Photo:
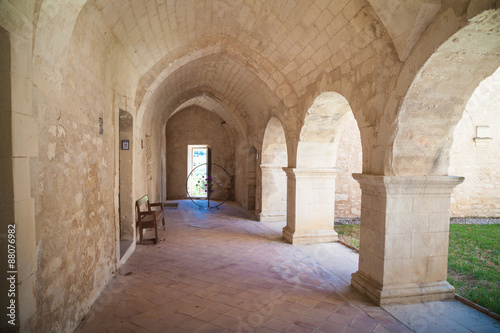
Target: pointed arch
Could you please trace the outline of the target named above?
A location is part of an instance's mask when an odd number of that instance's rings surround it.
[[[497,10],[490,10],[478,15],[465,27],[457,32],[441,45],[422,67],[407,92],[399,112],[393,131],[393,145],[387,156],[385,174],[392,175],[447,175],[453,131],[461,118],[468,100],[479,83],[494,72],[500,65],[500,28]]]

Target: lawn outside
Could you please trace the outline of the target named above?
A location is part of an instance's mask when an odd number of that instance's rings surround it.
[[[500,224],[488,224],[484,225],[472,224],[450,224],[450,232],[448,266],[448,282],[454,286],[457,294],[500,315],[500,290],[499,286],[500,276]],[[359,249],[359,224],[351,224],[349,225],[336,225],[335,229],[339,236],[340,241]]]

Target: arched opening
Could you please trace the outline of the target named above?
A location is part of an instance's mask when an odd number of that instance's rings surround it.
[[[297,153],[297,168],[305,168],[309,169],[318,168],[334,168],[337,156],[337,150],[345,119],[345,115],[351,110],[348,101],[340,94],[333,92],[326,92],[321,94],[314,100],[313,104],[307,111],[300,134]]]
[[[451,217],[500,217],[500,208],[498,204],[500,181],[500,175],[498,168],[500,161],[500,145],[499,141],[500,133],[500,67],[489,77],[482,81],[476,89],[467,103],[463,115],[454,132],[450,155],[449,174],[464,176],[466,180],[454,189],[451,199]]]
[[[295,244],[300,243],[315,243],[336,241],[338,237],[334,229],[335,195],[335,180],[338,171],[335,167],[338,145],[342,131],[342,126],[346,118],[346,114],[351,111],[348,101],[340,94],[333,92],[324,92],[315,99],[311,107],[307,110],[301,130],[297,150],[296,168],[285,168],[287,175],[287,225],[283,230],[283,237],[288,241]]]
[[[500,36],[498,32],[498,11],[491,10],[481,13],[439,47],[419,70],[406,93],[390,135],[392,141],[386,155],[384,175],[358,174],[353,175],[361,184],[362,196],[360,255],[358,271],[352,276],[352,285],[380,305],[417,302],[454,298],[454,288],[447,281],[448,248],[450,216],[450,197],[453,189],[463,181],[463,177],[449,176],[448,171],[453,132],[463,114],[465,105],[476,88],[483,79],[491,75],[499,66]]]
[[[470,24],[456,33],[440,46],[421,68],[412,83],[398,112],[398,117],[393,129],[394,139],[392,149],[388,155],[385,175],[448,175],[449,155],[454,130],[463,114],[465,105],[480,82],[493,73],[500,65],[499,49],[500,39],[497,32],[498,26],[498,12],[493,10],[484,12],[471,20]]]
[[[124,255],[133,242],[135,233],[135,215],[132,195],[133,193],[133,118],[131,114],[123,110],[119,110],[119,140],[120,144],[119,151],[119,218],[120,240],[120,258]]]
[[[260,221],[265,222],[286,221],[286,175],[283,169],[287,164],[288,160],[285,133],[279,120],[274,116],[268,123],[264,135],[262,153],[262,161],[260,165],[262,178],[262,210],[260,214]]]
[[[246,172],[247,176],[246,183],[247,184],[246,189],[246,198],[247,200],[246,205],[246,209],[250,211],[250,212],[254,214],[256,210],[256,206],[257,200],[256,201],[257,183],[257,172],[258,154],[256,149],[253,145],[248,151],[246,158]]]
[[[199,106],[191,105],[171,116],[166,125],[166,185],[167,199],[171,200],[186,199],[187,195],[186,180],[190,169],[188,164],[193,158],[187,154],[199,151],[195,149],[187,149],[190,147],[211,147],[212,157],[212,163],[218,164],[223,168],[232,176],[234,175],[235,154],[234,141],[231,131],[227,127],[225,120],[220,117],[215,113],[207,110]]]
[[[359,187],[359,183],[352,177],[352,173],[360,173],[362,170],[362,148],[359,128],[352,112],[346,112],[345,118],[337,153],[336,166],[338,172],[336,180],[335,201],[335,219],[337,220],[345,218],[346,220],[360,217],[361,207],[361,191]]]

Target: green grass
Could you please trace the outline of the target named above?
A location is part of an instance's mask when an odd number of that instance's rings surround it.
[[[448,282],[456,288],[456,293],[496,313],[500,313],[500,225],[463,225],[451,224],[450,231],[448,269]],[[339,235],[339,240],[359,249],[359,225],[343,225],[334,227]]]
[[[335,226],[335,230],[338,234],[339,240],[343,241],[343,242],[356,248],[357,249],[359,249],[360,240],[359,231],[359,225],[337,225],[339,226]]]
[[[500,290],[499,286],[500,280],[500,225],[450,225],[450,238],[448,266],[448,282],[456,288],[456,293],[496,313],[500,313]]]

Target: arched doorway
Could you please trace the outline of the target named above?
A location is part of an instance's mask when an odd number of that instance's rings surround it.
[[[498,140],[500,136],[500,67],[495,73],[481,82],[467,103],[463,115],[454,132],[452,145],[450,151],[450,159],[449,174],[465,176],[464,183],[455,188],[451,200],[451,217],[500,217],[500,207],[497,202],[500,195],[500,175],[498,168],[500,161],[500,144]]]
[[[260,214],[260,221],[265,222],[286,221],[286,175],[282,168],[287,167],[287,154],[285,133],[281,124],[277,118],[273,117],[268,123],[265,131],[262,152],[262,161],[260,165],[262,176],[262,210]]]
[[[120,238],[120,257],[122,257],[133,243],[135,235],[135,214],[132,195],[133,191],[133,118],[131,114],[126,111],[120,109],[119,114],[119,140],[120,144],[119,151],[119,216]]]

